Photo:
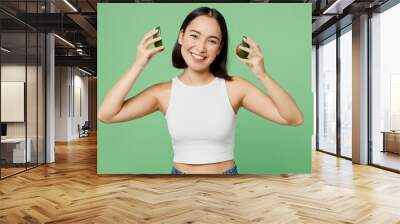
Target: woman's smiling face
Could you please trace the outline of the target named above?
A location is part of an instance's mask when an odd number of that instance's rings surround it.
[[[181,54],[187,65],[191,69],[198,72],[209,71],[209,67],[214,60],[220,52],[222,45],[222,37],[221,30],[218,23],[215,18],[203,15],[204,16],[199,16],[192,20],[186,28],[184,32],[182,30],[179,35],[179,44],[181,44]]]

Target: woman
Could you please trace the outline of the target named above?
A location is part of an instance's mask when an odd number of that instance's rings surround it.
[[[157,111],[162,112],[166,118],[173,145],[174,155],[174,165],[171,174],[237,174],[237,168],[235,164],[233,155],[234,143],[234,132],[237,112],[242,107],[268,120],[285,125],[300,125],[303,121],[302,113],[287,92],[274,81],[265,69],[263,56],[259,47],[255,41],[249,37],[244,37],[244,41],[251,47],[238,46],[243,50],[250,53],[251,57],[247,59],[236,57],[247,65],[268,92],[267,96],[255,86],[242,78],[228,75],[226,68],[228,45],[228,37],[226,24],[224,18],[217,10],[206,7],[202,7],[192,11],[183,22],[172,55],[174,67],[183,69],[182,74],[165,83],[158,83],[144,90],[130,99],[124,100],[136,80],[151,58],[164,50],[163,46],[149,48],[155,42],[160,41],[162,37],[150,38],[159,31],[155,29],[145,34],[137,48],[136,60],[131,67],[113,87],[107,94],[98,111],[98,119],[105,123],[121,122],[136,119]]]

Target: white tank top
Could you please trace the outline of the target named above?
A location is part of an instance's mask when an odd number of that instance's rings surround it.
[[[171,93],[168,108],[165,116],[172,142],[174,154],[174,162],[190,164],[200,164],[213,163],[231,160],[234,158],[235,129],[236,123],[236,116],[228,97],[225,80],[221,78],[215,77],[213,81],[205,85],[199,86],[190,86],[185,84],[176,76],[172,81]]]

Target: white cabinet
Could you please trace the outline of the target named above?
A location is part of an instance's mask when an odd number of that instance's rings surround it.
[[[2,146],[11,147],[12,149],[12,162],[15,163],[20,163],[31,162],[32,160],[31,147],[32,149],[32,140],[29,138],[27,138],[27,143],[26,152],[25,149],[25,138],[9,138],[5,139],[2,139],[1,142]],[[24,160],[27,158],[27,161]]]

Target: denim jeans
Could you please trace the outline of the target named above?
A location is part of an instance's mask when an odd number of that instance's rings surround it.
[[[236,175],[238,174],[237,167],[235,164],[233,167],[228,170],[225,171],[221,174],[226,175]],[[185,173],[179,170],[173,166],[171,172],[171,174],[176,175],[178,175],[185,174]]]

